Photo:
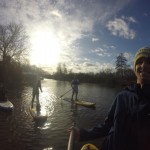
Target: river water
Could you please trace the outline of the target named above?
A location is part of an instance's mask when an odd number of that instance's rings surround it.
[[[79,87],[79,91],[78,98],[84,100],[91,101],[96,103],[96,108],[92,109],[80,106],[75,106],[68,102],[61,100],[61,95],[64,95],[63,98],[71,98],[71,92],[65,93],[71,89],[69,82],[65,82],[48,79],[44,79],[42,82],[42,87],[43,91],[40,95],[40,102],[43,108],[44,106],[48,114],[48,118],[46,122],[35,122],[31,116],[29,112],[29,107],[31,103],[32,95],[32,87],[24,87],[23,89],[15,90],[11,90],[8,94],[9,99],[14,105],[14,111],[10,112],[0,111],[0,150],[66,150],[69,137],[69,132],[66,130],[74,123],[79,127],[88,128],[92,127],[98,123],[103,123],[104,119],[113,100],[118,90],[114,88],[103,87],[96,84],[81,83]],[[83,143],[77,143],[76,150],[79,150]]]

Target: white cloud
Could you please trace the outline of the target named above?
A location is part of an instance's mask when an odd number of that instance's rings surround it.
[[[104,45],[106,44],[103,45],[105,49],[110,50],[114,50],[116,47],[113,45]]]
[[[136,18],[130,17],[127,18],[129,22],[136,23],[138,22],[134,19]]]
[[[92,38],[92,42],[95,42],[100,40],[97,38]]]
[[[110,57],[111,56],[110,53],[108,53],[106,49],[98,48],[90,51],[93,53],[94,53],[99,56],[106,57]]]
[[[137,23],[136,19],[131,16],[130,17],[124,16],[121,17],[121,18],[129,23],[131,22],[132,23]]]
[[[131,56],[131,54],[126,52],[124,54],[124,58],[125,56],[127,60],[129,60]]]
[[[116,18],[112,21],[108,21],[108,24],[107,22],[106,26],[111,33],[115,36],[123,37],[127,39],[134,39],[134,38],[136,34],[134,30],[132,29],[130,29],[129,24],[122,18],[123,19],[119,18]],[[135,21],[134,19],[130,17],[130,18],[127,19],[131,21],[129,22],[135,22]]]
[[[129,64],[132,68],[133,64],[134,56],[132,53],[129,53],[125,52],[124,55],[125,56],[127,60],[127,64]]]
[[[99,73],[100,71],[104,71],[111,68],[111,69],[114,68],[112,64],[110,63],[106,63],[92,62],[85,62],[81,63],[77,65],[73,64],[68,66],[70,67],[67,69],[70,69],[75,72],[80,72],[87,73],[91,72],[95,73]]]
[[[51,14],[57,17],[63,18],[62,17],[61,13],[57,10],[55,10],[51,12]]]

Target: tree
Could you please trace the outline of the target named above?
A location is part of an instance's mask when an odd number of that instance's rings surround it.
[[[57,74],[61,75],[62,73],[62,64],[60,62],[57,67]]]
[[[68,73],[65,62],[63,65],[63,73],[66,74]]]
[[[25,31],[24,27],[20,24],[19,25],[12,23],[8,24],[10,25],[0,25],[0,58],[1,58],[3,62],[5,62],[8,55],[11,59],[12,59],[16,61],[20,61],[27,56],[27,50],[28,44],[27,40],[28,38]]]
[[[25,60],[28,52],[27,49],[29,45],[28,44],[28,38],[25,31],[24,27],[20,24],[19,25],[12,23],[11,23],[7,25],[0,25],[0,60],[1,58],[0,65],[0,69],[2,70],[0,73],[1,78],[0,82],[2,82],[6,88],[7,85],[12,85],[14,81],[14,85],[15,84],[20,82],[21,84],[22,73],[20,65],[20,62],[24,62],[22,61]]]
[[[124,70],[125,71],[129,66],[127,65],[127,61],[126,57],[124,57],[123,53],[119,53],[121,54],[118,56],[117,55],[116,65],[116,69],[119,76],[123,77],[125,74]]]

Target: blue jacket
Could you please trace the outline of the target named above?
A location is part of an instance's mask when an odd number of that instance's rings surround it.
[[[106,136],[105,144],[104,145],[103,149],[106,150],[150,150],[150,85],[145,85],[141,90],[140,85],[136,84],[131,84],[131,85],[121,92],[117,94],[117,95],[110,110],[106,119],[105,120],[104,124],[100,124],[97,126],[91,129],[85,130],[87,129],[80,129],[80,137],[81,141],[90,140]]]

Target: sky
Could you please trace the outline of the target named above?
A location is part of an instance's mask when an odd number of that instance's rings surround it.
[[[30,64],[40,67],[51,73],[55,72],[58,63],[65,64],[68,70],[72,70],[74,72],[99,72],[108,69],[114,69],[116,58],[122,52],[127,59],[127,63],[132,69],[134,55],[139,48],[146,46],[150,46],[150,1],[148,0],[29,0],[0,0],[0,24],[5,25],[10,23],[23,24],[29,37],[30,44],[29,53]]]

